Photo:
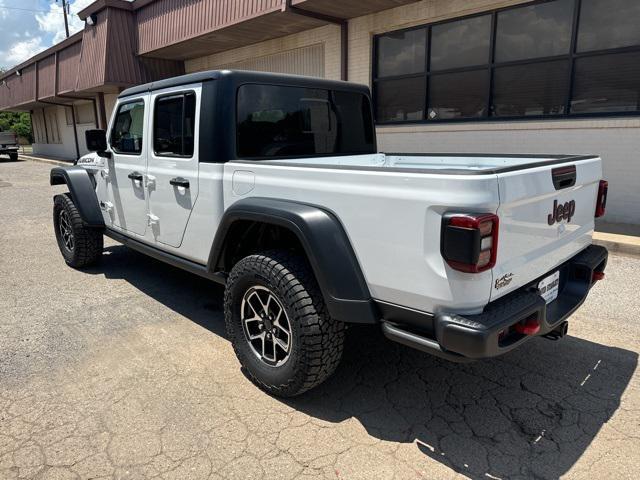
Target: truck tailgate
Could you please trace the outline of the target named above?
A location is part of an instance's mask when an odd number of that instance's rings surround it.
[[[493,284],[491,292],[491,301],[544,276],[590,244],[594,226],[594,214],[599,181],[602,177],[602,167],[600,158],[575,157],[574,161],[569,157],[566,162],[549,162],[498,173],[498,184],[500,203],[497,213],[500,219],[497,263],[493,270]]]

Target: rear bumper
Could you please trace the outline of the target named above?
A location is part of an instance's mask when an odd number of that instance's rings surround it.
[[[519,333],[514,326],[526,320],[536,319],[541,329],[534,335],[544,335],[554,330],[583,303],[595,281],[593,272],[603,272],[606,266],[608,255],[606,248],[595,245],[591,245],[563,264],[542,277],[498,300],[487,305],[482,314],[467,316],[463,316],[452,313],[440,313],[429,319],[433,325],[433,334],[422,334],[414,328],[394,322],[384,321],[382,326],[384,334],[390,339],[406,345],[453,361],[462,362],[498,356],[519,346],[533,336]],[[537,286],[540,280],[558,269],[561,273],[558,298],[547,305],[540,295]]]

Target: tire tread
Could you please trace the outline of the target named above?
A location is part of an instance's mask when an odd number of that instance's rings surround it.
[[[227,331],[237,355],[251,380],[261,388],[276,395],[289,397],[301,394],[318,385],[328,378],[336,369],[341,360],[344,342],[344,324],[331,318],[316,280],[306,260],[293,253],[279,250],[275,250],[245,257],[234,266],[228,278],[224,302],[225,316]],[[238,346],[238,342],[244,338],[237,339],[232,317],[232,289],[241,276],[259,274],[269,282],[275,282],[278,292],[283,292],[285,305],[293,314],[294,318],[289,320],[298,322],[301,330],[300,339],[300,363],[296,369],[296,374],[285,383],[276,385],[267,384],[256,377],[248,367]]]

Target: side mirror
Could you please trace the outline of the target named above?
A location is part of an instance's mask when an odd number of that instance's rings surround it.
[[[104,130],[98,129],[94,129],[85,131],[85,139],[87,148],[89,151],[96,152],[101,156],[109,157],[110,156],[108,152],[106,152],[107,148],[106,133]]]

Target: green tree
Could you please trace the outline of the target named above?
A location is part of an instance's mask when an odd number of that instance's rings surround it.
[[[20,137],[26,138],[31,144],[33,140],[30,114],[25,112],[0,112],[0,131],[12,131]],[[7,67],[0,67],[0,75],[7,71]]]
[[[20,137],[24,137],[30,142],[32,142],[32,134],[31,121],[29,113],[23,112],[0,112],[0,131],[11,131],[15,133]]]

